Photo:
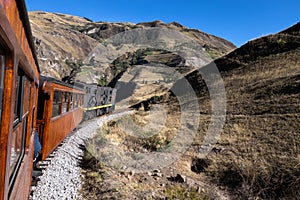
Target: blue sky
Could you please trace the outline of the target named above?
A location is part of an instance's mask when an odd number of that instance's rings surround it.
[[[168,0],[154,0],[150,1],[138,0],[81,0],[26,0],[27,7],[28,11],[42,10],[43,11],[64,13],[89,18],[95,21],[120,22],[131,22],[135,23],[148,21],[161,20],[166,23],[176,21],[189,28],[195,28],[214,35],[222,37],[232,42],[237,46],[240,46],[249,40],[269,34],[278,32],[300,21],[300,0],[205,0],[186,0],[182,1]]]

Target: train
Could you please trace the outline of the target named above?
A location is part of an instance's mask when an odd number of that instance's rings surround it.
[[[115,107],[116,89],[108,87],[101,87],[96,84],[88,84],[81,82],[76,82],[72,85],[50,77],[42,76],[40,70],[26,7],[24,0],[0,0],[0,145],[0,200],[15,199],[25,199],[29,197],[32,178],[35,139],[37,134],[42,148],[40,153],[41,159],[46,159],[49,155],[62,141],[73,130],[84,120],[88,120],[101,115],[112,112]]]
[[[72,85],[55,79],[51,77],[40,76],[37,112],[36,121],[36,129],[38,132],[40,141],[42,148],[41,156],[43,160],[54,150],[71,131],[75,129],[82,120],[87,120],[106,114],[111,113],[114,109],[115,105],[116,89],[108,87],[101,87],[96,84],[89,84],[77,81]]]

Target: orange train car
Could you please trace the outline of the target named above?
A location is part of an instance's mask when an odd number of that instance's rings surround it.
[[[0,0],[0,200],[13,199],[23,199],[29,196],[29,191],[30,187],[34,144],[34,130],[36,114],[39,77],[39,68],[37,60],[26,8],[25,4],[23,0]]]
[[[42,145],[42,151],[41,153],[43,161],[61,142],[82,120],[83,116],[83,109],[82,109],[85,91],[72,85],[67,84],[64,82],[48,77],[41,76],[40,83],[39,97],[37,119],[37,128],[39,133],[39,137]]]

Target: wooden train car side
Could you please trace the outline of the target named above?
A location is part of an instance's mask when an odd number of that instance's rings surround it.
[[[26,8],[23,0],[0,0],[0,122],[1,126],[0,131],[0,200],[13,199],[23,199],[29,196],[29,191],[31,180],[31,175],[33,155],[34,129],[37,100],[37,95],[39,75],[39,70],[31,34]]]
[[[41,77],[40,83],[39,101],[38,106],[37,123],[37,127],[39,134],[40,139],[42,146],[42,159],[45,159],[61,142],[82,120],[83,116],[83,109],[81,108],[83,104],[83,98],[85,93],[83,90],[79,89],[60,81],[47,77]]]
[[[23,0],[0,0],[0,200],[15,199],[26,199],[29,195],[32,176],[34,141],[35,132],[38,131],[42,145],[42,159],[46,158],[61,142],[81,121],[83,117],[83,109],[85,89],[81,89],[51,78],[44,77],[40,77],[40,73],[25,4]],[[111,111],[114,107],[115,90],[108,88],[96,88],[98,100],[95,105],[105,104],[103,108],[90,108],[99,113]]]

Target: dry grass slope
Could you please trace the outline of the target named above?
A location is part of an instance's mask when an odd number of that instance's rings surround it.
[[[218,67],[224,80],[227,97],[227,113],[226,122],[217,146],[220,151],[212,153],[208,156],[202,171],[208,176],[213,183],[224,186],[231,191],[232,197],[237,199],[256,198],[270,199],[279,198],[296,198],[300,193],[300,136],[299,132],[300,124],[300,47],[299,23],[293,27],[281,33],[269,36],[252,41],[224,57],[218,59],[214,62]],[[203,86],[203,80],[195,72],[186,77],[195,85],[199,85],[195,88],[201,96],[201,102],[205,105],[209,105],[209,99],[207,91]],[[204,112],[210,113],[210,106],[203,106]]]

